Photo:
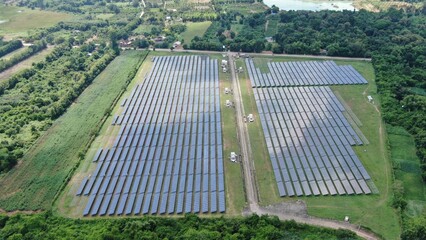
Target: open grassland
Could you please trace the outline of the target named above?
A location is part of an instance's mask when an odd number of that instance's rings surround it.
[[[46,56],[53,51],[54,48],[48,46],[47,48],[22,61],[11,67],[5,70],[0,73],[0,82],[7,79],[13,75],[13,74],[17,73],[22,70],[31,67],[33,63],[36,63],[45,59]],[[16,51],[21,51],[21,49],[26,49],[26,47],[24,47]],[[16,52],[15,50],[13,54]]]
[[[275,36],[275,35],[278,31],[278,26],[279,20],[280,20],[278,15],[273,15],[268,18],[266,23],[265,24],[265,36],[267,37],[271,37]]]
[[[22,160],[13,170],[1,177],[2,195],[0,195],[0,208],[7,210],[27,210],[50,209],[56,195],[78,164],[92,138],[101,124],[105,114],[109,110],[115,99],[125,86],[128,73],[145,53],[140,51],[133,51],[124,53],[113,61],[93,82],[80,96],[64,115],[57,119],[49,129],[24,156]]]
[[[413,137],[403,129],[398,127],[387,126],[389,144],[391,157],[393,164],[395,176],[395,179],[402,182],[404,189],[404,197],[407,201],[408,204],[405,213],[410,216],[420,216],[426,208],[426,188],[421,178],[420,166],[420,161],[417,156]]]
[[[22,35],[26,35],[28,32],[37,28],[46,27],[52,26],[58,22],[67,20],[72,18],[72,15],[56,12],[37,10],[32,10],[28,8],[19,7],[11,6],[6,6],[0,3],[0,22],[5,21],[2,23],[0,23],[0,35],[4,35],[10,37]]]
[[[153,63],[150,59],[155,56],[184,55],[188,55],[187,53],[167,52],[151,52],[148,56],[146,61],[142,64],[136,76],[114,108],[111,115],[105,122],[98,136],[93,142],[80,166],[55,205],[55,208],[60,215],[77,218],[81,216],[89,197],[84,196],[76,197],[75,194],[83,178],[91,174],[95,169],[97,164],[91,161],[99,148],[111,147],[119,131],[120,126],[112,126],[111,123],[115,115],[119,115],[123,109],[120,107],[120,103],[131,94],[132,89],[138,84],[141,84],[145,75],[152,69]],[[225,104],[226,99],[231,99],[233,95],[224,95],[223,88],[231,86],[230,73],[219,73],[221,91],[220,92],[224,150],[225,183],[226,199],[226,215],[240,215],[245,203],[243,180],[241,172],[241,168],[239,164],[231,163],[226,156],[229,156],[231,151],[239,152],[236,128],[235,123],[235,109],[226,107]],[[222,56],[219,54],[210,56],[211,58],[220,60]],[[204,217],[216,216],[219,214],[203,214]]]
[[[389,201],[392,196],[391,187],[392,178],[390,161],[386,148],[386,134],[380,115],[380,110],[374,77],[374,71],[370,63],[361,61],[347,61],[335,60],[338,65],[351,65],[355,68],[369,81],[369,85],[341,86],[332,86],[332,90],[343,98],[346,104],[360,120],[362,125],[358,126],[369,141],[370,145],[354,147],[355,151],[369,173],[380,194],[353,196],[323,196],[315,197],[283,198],[279,197],[274,176],[264,142],[262,129],[260,123],[249,124],[249,132],[256,171],[256,176],[259,188],[261,205],[267,205],[285,201],[297,199],[303,200],[307,203],[309,215],[339,220],[343,220],[345,216],[349,216],[352,223],[368,227],[386,239],[397,239],[401,233],[397,215],[389,205]],[[259,119],[252,91],[250,87],[242,87],[245,112],[254,113],[255,119]],[[291,61],[314,60],[309,58],[303,59],[277,57],[273,57],[255,59],[255,64],[264,72],[268,71],[264,61]],[[243,67],[244,73],[239,74],[240,81],[245,82],[247,86],[251,86],[243,60],[238,60],[237,65]],[[367,102],[367,95],[371,95],[375,100],[375,105]]]
[[[196,36],[202,37],[212,22],[210,21],[206,21],[202,22],[192,22],[186,23],[187,28],[186,31],[181,34],[181,36],[184,41],[184,43],[189,44],[190,44],[192,39]]]

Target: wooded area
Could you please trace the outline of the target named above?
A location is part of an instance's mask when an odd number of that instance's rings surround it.
[[[31,215],[17,215],[10,217],[0,215],[0,238],[15,239],[56,239],[61,238],[86,239],[180,239],[271,239],[325,239],[329,240],[336,239],[359,239],[354,233],[347,230],[335,230],[315,227],[290,221],[280,221],[277,217],[259,216],[255,215],[245,218],[200,218],[195,215],[191,214],[178,218],[159,218],[147,217],[135,219],[95,219],[91,220],[69,219],[54,216],[49,212]]]

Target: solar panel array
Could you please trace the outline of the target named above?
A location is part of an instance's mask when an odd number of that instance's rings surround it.
[[[123,114],[114,119],[114,124],[121,125],[119,133],[111,149],[98,149],[93,161],[98,163],[96,170],[89,178],[85,178],[77,192],[77,195],[88,195],[89,199],[83,214],[85,216],[159,214],[225,212],[224,172],[218,69],[217,61],[205,56],[170,56],[154,58],[154,67],[142,84],[135,87],[129,98],[123,101]]]
[[[280,196],[324,195],[367,194],[371,192],[366,182],[370,177],[350,145],[359,145],[363,143],[343,115],[344,108],[332,92],[329,87],[291,87],[289,88],[253,88],[256,101],[273,169],[276,179]]]
[[[311,86],[347,84],[367,84],[368,82],[351,66],[339,66],[333,61],[312,61],[290,62],[268,62],[267,65],[270,73],[262,73],[259,68],[255,67],[252,59],[246,59],[246,63],[252,86],[255,87],[268,87],[291,86]]]

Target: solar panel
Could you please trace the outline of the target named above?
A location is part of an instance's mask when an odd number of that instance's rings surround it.
[[[340,165],[345,168],[354,169],[358,168],[364,169],[354,153],[347,160],[343,158],[339,160],[341,152],[341,146],[346,143],[340,141],[341,134],[334,129],[339,129],[334,119],[338,117],[344,118],[342,110],[335,101],[335,97],[329,88],[321,87],[296,87],[292,88],[257,88],[253,90],[258,108],[267,146],[280,194],[284,192],[280,184],[285,185],[285,190],[290,189],[289,195],[300,195],[303,189],[303,194],[308,195],[330,194],[334,195],[342,189],[336,189],[331,181],[359,178],[362,174],[361,170],[348,171],[341,169]],[[300,77],[299,82],[309,83],[311,79],[310,73],[303,72],[305,68],[310,69],[316,69],[316,65],[289,63],[280,66],[288,66],[288,72]],[[327,69],[334,66],[327,64],[322,67]],[[346,136],[353,137],[348,130]],[[337,77],[337,75],[329,74],[329,77]],[[268,64],[273,68],[275,64]],[[267,77],[274,76],[276,72]],[[313,182],[318,181],[318,185]]]
[[[111,151],[107,149],[99,149],[94,158],[95,162],[109,162],[104,165],[99,164],[91,179],[82,184],[79,191],[88,194],[92,192],[105,195],[99,199],[109,200],[100,206],[99,215],[111,214],[115,215],[128,214],[182,213],[185,205],[192,204],[191,198],[184,195],[187,184],[192,185],[193,180],[186,182],[186,176],[195,172],[203,175],[196,176],[194,190],[198,192],[203,191],[201,212],[225,211],[224,200],[222,205],[209,204],[209,190],[224,190],[222,135],[220,118],[219,84],[217,60],[211,60],[207,57],[189,56],[174,56],[172,57],[156,57],[152,71],[147,75],[142,85],[137,85],[128,98],[122,100],[123,114],[113,122],[122,125]],[[198,151],[198,145],[202,150]],[[207,199],[207,205],[203,202]]]

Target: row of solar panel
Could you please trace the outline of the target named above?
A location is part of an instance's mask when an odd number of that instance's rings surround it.
[[[280,112],[281,109],[285,109],[284,104],[287,100],[298,98],[300,94],[293,94],[289,92],[301,93],[301,87],[290,90],[286,88],[259,88],[254,91],[267,146],[277,183],[280,196],[355,194],[372,193],[366,182],[370,177],[348,142],[342,134],[338,134],[340,128],[331,126],[323,127],[313,127],[314,123],[318,126],[318,122],[323,121],[312,114],[305,114],[303,119],[301,112],[309,109],[301,107],[297,113],[285,111]],[[324,97],[318,97],[318,93],[332,93],[322,87],[303,89],[306,94],[302,101],[308,99],[312,102],[322,101],[322,105],[327,106],[334,102]],[[289,113],[294,117],[294,121],[285,121]],[[318,112],[333,108],[314,109]],[[340,111],[334,113],[344,118]],[[303,106],[310,106],[309,101]],[[272,98],[276,99],[276,102],[271,102]]]
[[[252,87],[263,87],[286,86],[334,85],[339,84],[365,84],[368,82],[351,66],[338,66],[332,61],[325,61],[321,62],[317,61],[297,62],[269,62],[268,64],[269,73],[262,73],[259,68],[255,67],[252,59],[246,59],[246,64],[252,84]]]
[[[121,102],[126,108],[126,112],[123,116],[127,119],[121,127],[118,135],[111,149],[98,149],[93,160],[99,164],[91,177],[83,180],[77,195],[89,195],[89,200],[83,214],[88,215],[156,214],[192,212],[225,212],[225,206],[222,134],[220,110],[209,113],[201,111],[202,107],[211,104],[210,109],[219,109],[219,86],[217,61],[198,56],[181,56],[177,57],[156,57],[153,69],[141,85],[136,86],[128,99]],[[172,81],[180,85],[184,82],[196,82],[199,81],[210,82],[203,85],[205,89],[199,93],[208,95],[212,87],[214,91],[213,101],[192,101],[196,99],[193,88],[177,88],[169,94],[164,94]],[[183,106],[184,102],[191,102],[194,109],[189,112],[184,113],[172,106]],[[143,121],[135,120],[138,115],[144,117]],[[198,80],[201,71],[204,77]]]
[[[343,114],[344,108],[328,87],[320,88],[310,88],[311,92],[302,92],[300,87],[294,88],[282,88],[260,89],[254,90],[261,94],[255,94],[255,99],[260,101],[261,107],[274,106],[268,110],[273,115],[266,115],[264,121],[276,121],[275,113],[279,114],[283,114],[283,119],[282,124],[292,125],[296,126],[288,131],[298,133],[308,127],[318,129],[332,128],[336,131],[331,131],[332,136],[345,136],[345,144],[356,145],[363,145],[362,141],[351,126]],[[310,126],[306,126],[302,120],[314,119],[317,121],[309,122]],[[286,138],[290,133],[286,133]]]
[[[168,113],[173,112],[185,113],[188,112],[207,112],[216,113],[220,111],[219,94],[219,88],[218,83],[212,80],[217,73],[213,70],[217,69],[217,62],[209,60],[206,65],[200,56],[193,59],[182,57],[172,57],[169,59],[161,59],[158,61],[167,61],[159,64],[164,65],[162,72],[155,72],[159,70],[155,68],[150,77],[153,76],[153,82],[157,83],[161,79],[160,84],[154,84],[150,85],[144,84],[136,89],[131,95],[132,101],[128,101],[120,118],[119,124],[126,123],[134,123],[135,119],[139,119],[135,122],[144,122],[141,118],[148,114],[154,114],[155,112],[150,111],[150,107],[147,103],[162,105],[160,112]],[[134,115],[134,118],[129,117]]]

